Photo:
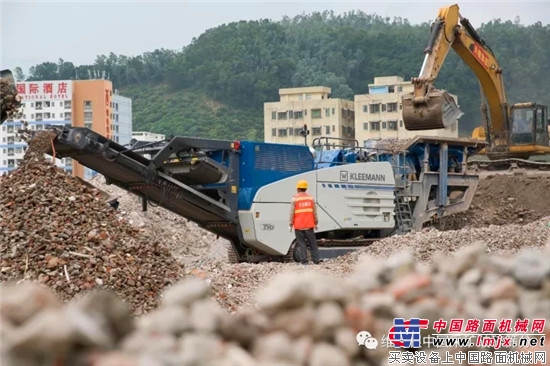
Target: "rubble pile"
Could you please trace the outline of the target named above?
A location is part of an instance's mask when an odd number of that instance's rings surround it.
[[[499,174],[481,179],[469,210],[465,212],[456,214],[442,220],[440,230],[454,230],[462,228],[481,227],[492,225],[523,224],[529,223],[546,216],[550,216],[550,176],[536,176],[516,175]]]
[[[232,264],[222,260],[203,263],[200,267],[191,269],[186,271],[188,275],[205,279],[211,284],[212,292],[212,297],[228,312],[233,313],[245,308],[256,307],[255,295],[255,291],[260,288],[279,273],[291,271],[297,276],[301,276],[305,272],[310,270],[309,266],[303,266],[299,264],[289,263],[268,262],[259,264],[244,263],[236,264]],[[328,261],[314,267],[316,272],[341,278],[347,277],[353,268],[353,264],[342,262]]]
[[[19,168],[7,175],[0,183],[0,281],[31,279],[51,287],[62,300],[70,300],[79,292],[95,288],[111,288],[137,313],[147,312],[156,306],[161,289],[181,278],[182,269],[166,247],[154,236],[132,226],[117,217],[115,211],[101,198],[98,190],[90,188],[60,169],[44,160],[44,154],[51,142],[51,132],[39,134],[33,139]]]
[[[8,117],[12,116],[18,112],[19,112],[19,107],[16,103],[17,92],[10,85],[5,79],[0,79],[0,94],[1,98],[0,103],[2,111],[2,115],[4,112]]]
[[[411,252],[401,252],[389,258],[363,256],[348,277],[343,279],[309,269],[298,276],[293,272],[281,273],[256,292],[258,307],[227,315],[210,297],[211,290],[206,280],[188,278],[164,291],[160,307],[134,320],[119,301],[108,293],[93,292],[69,305],[59,305],[49,291],[36,284],[4,285],[0,313],[3,331],[2,356],[13,366],[64,364],[78,366],[142,365],[161,366],[181,365],[228,366],[268,365],[363,366],[387,365],[389,351],[402,351],[392,347],[387,338],[395,317],[429,319],[429,327],[423,334],[447,333],[449,325],[444,325],[440,333],[433,330],[433,324],[440,319],[527,319],[531,321],[550,318],[550,247],[543,250],[528,249],[515,255],[489,256],[480,244],[462,248],[452,256],[440,255],[429,264],[418,263]],[[479,350],[492,351],[490,347],[480,348],[475,345],[466,349],[457,347],[444,349],[451,352]],[[549,324],[536,329],[531,333],[550,335]],[[420,352],[441,351],[423,342]],[[549,350],[547,345],[530,347],[529,351]],[[361,331],[369,332],[372,337],[356,336]]]
[[[454,253],[472,243],[482,243],[488,254],[512,254],[523,248],[540,248],[546,245],[550,246],[550,216],[525,225],[519,225],[491,226],[482,228],[464,229],[453,231],[439,231],[433,228],[428,228],[421,231],[383,239],[368,246],[334,259],[327,260],[314,267],[317,272],[343,278],[348,277],[361,256],[366,255],[381,258],[385,258],[406,250],[410,251],[419,262],[426,263],[432,260],[433,255],[440,252],[447,253]],[[211,282],[214,297],[228,312],[235,312],[242,308],[256,306],[254,292],[273,277],[282,272],[292,270],[298,277],[304,271],[308,270],[311,266],[303,266],[292,263],[231,264],[226,261],[221,260],[203,263],[195,268],[189,266],[186,270],[187,274],[206,279]]]
[[[146,212],[142,211],[142,205],[139,197],[130,193],[123,189],[113,185],[107,185],[103,175],[97,175],[88,182],[94,186],[109,194],[119,201],[118,216],[126,220],[130,224],[141,229],[162,240],[164,245],[168,247],[175,258],[184,265],[190,265],[197,261],[204,262],[227,258],[227,251],[229,244],[226,239],[218,238],[212,233],[202,229],[196,224],[184,218],[161,207],[154,206],[149,204]]]
[[[470,228],[448,231],[440,231],[434,228],[427,228],[420,231],[408,233],[404,235],[389,237],[376,242],[369,246],[335,260],[337,262],[348,262],[364,253],[380,257],[386,257],[403,250],[411,250],[419,261],[429,261],[436,252],[452,253],[465,246],[477,242],[483,243],[488,253],[496,254],[503,253],[514,253],[523,248],[535,248],[545,246],[549,234],[550,216],[525,225],[515,224],[499,226],[491,225],[486,227]]]

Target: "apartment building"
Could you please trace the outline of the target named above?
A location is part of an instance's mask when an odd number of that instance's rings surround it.
[[[403,123],[401,97],[405,94],[413,91],[413,84],[409,81],[404,81],[402,77],[398,76],[386,76],[384,77],[375,77],[373,84],[369,84],[369,90],[368,94],[360,95],[356,95],[354,99],[355,103],[355,136],[361,145],[367,140],[392,139],[408,139],[417,135],[447,137],[458,137],[458,120],[447,128],[443,129],[422,131],[410,131],[406,130]],[[457,97],[453,96],[458,104]]]
[[[23,126],[23,120],[27,122],[31,130],[38,131],[46,129],[52,126],[64,126],[87,127],[121,144],[129,143],[131,138],[132,120],[131,99],[113,93],[112,81],[104,80],[57,80],[55,81],[38,81],[20,82],[16,84],[17,90],[22,100],[21,112],[17,119],[7,120],[0,129],[0,174],[4,174],[17,168],[22,159],[27,148],[27,144],[19,139],[16,132]],[[56,164],[74,175],[84,179],[90,178],[95,173],[70,159],[57,159]]]
[[[276,102],[270,102],[264,103],[264,142],[299,144],[305,144],[305,138],[301,132],[305,125],[310,134],[306,136],[308,145],[311,145],[314,138],[323,137],[354,139],[354,105],[353,101],[341,99],[334,99],[330,97],[331,89],[323,86],[287,88],[279,89],[280,100]]]

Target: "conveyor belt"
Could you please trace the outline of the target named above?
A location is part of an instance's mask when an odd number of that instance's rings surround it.
[[[198,190],[162,172],[153,165],[149,159],[114,142],[86,128],[68,127],[61,129],[56,129],[57,136],[54,140],[55,153],[57,157],[70,157],[85,166],[105,176],[108,182],[145,198],[149,201],[188,219],[196,223],[214,233],[230,240],[234,240],[237,236],[237,213],[233,211],[227,206],[202,193]]]

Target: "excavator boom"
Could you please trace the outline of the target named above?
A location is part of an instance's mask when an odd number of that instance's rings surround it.
[[[547,113],[547,107],[536,103],[520,103],[509,106],[507,100],[502,76],[503,72],[490,48],[480,36],[466,18],[462,17],[456,4],[440,9],[432,27],[428,44],[424,51],[425,57],[418,77],[412,79],[413,92],[402,96],[403,121],[407,130],[415,131],[445,128],[462,115],[455,100],[447,91],[436,89],[433,83],[437,77],[448,53],[453,49],[475,74],[480,84],[482,97],[482,118],[484,126],[476,128],[472,133],[473,138],[486,140],[489,146],[481,152],[491,160],[514,159],[526,159],[534,155],[550,155]]]

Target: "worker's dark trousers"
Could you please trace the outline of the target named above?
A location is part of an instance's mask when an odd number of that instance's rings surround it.
[[[316,241],[315,234],[313,229],[306,230],[295,230],[297,242],[299,257],[299,261],[302,263],[308,263],[307,253],[307,246],[310,248],[311,254],[312,259],[314,263],[319,263],[319,253],[318,246]],[[307,239],[307,245],[306,247],[306,241]]]

